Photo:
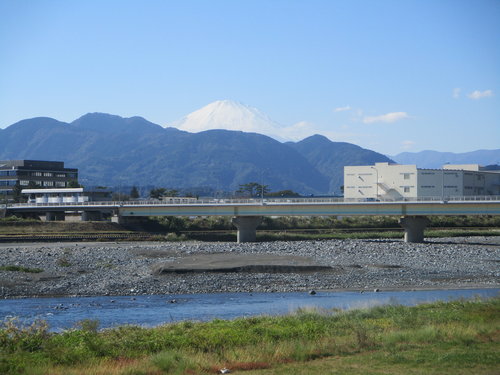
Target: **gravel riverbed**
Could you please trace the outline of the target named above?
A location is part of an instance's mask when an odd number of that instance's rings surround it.
[[[500,284],[500,237],[429,238],[424,244],[410,244],[397,240],[344,240],[248,243],[242,244],[228,243],[175,242],[61,243],[0,244],[0,266],[17,266],[40,269],[44,272],[0,271],[0,298],[10,298],[26,296],[38,296],[174,294],[228,292],[280,292],[322,290],[370,290],[440,288],[498,288]],[[211,253],[219,259],[224,254],[231,254],[232,260],[240,254],[257,258],[262,254],[273,255],[289,263],[299,256],[318,265],[332,267],[322,271],[272,272],[189,272],[160,274],[154,271],[159,264],[168,265],[188,257],[192,263],[198,253],[205,263]]]

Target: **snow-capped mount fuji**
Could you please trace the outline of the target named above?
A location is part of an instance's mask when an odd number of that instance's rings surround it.
[[[207,130],[219,129],[240,131],[263,134],[280,141],[285,140],[280,131],[284,127],[256,108],[244,104],[236,101],[228,100],[220,100],[211,103],[198,110],[194,111],[183,118],[173,123],[172,126],[179,129],[195,133]]]
[[[345,165],[363,165],[390,160],[383,155],[342,142],[333,142],[323,136],[315,135],[298,142],[282,142],[257,133],[222,129],[191,133],[173,128],[165,128],[139,117],[123,118],[119,116],[102,113],[94,113],[85,115],[70,123],[61,122],[50,118],[35,118],[23,120],[0,131],[0,160],[19,159],[42,160],[62,160],[72,167],[79,168],[81,174],[89,185],[122,186],[126,175],[128,184],[145,187],[150,186],[185,189],[190,192],[215,190],[236,191],[240,185],[255,181],[263,181],[272,191],[291,190],[304,194],[318,194],[339,193]],[[205,107],[207,124],[219,128],[223,125],[257,130],[266,122],[271,121],[273,130],[279,130],[286,134],[286,128],[279,129],[268,117],[253,109],[232,101],[212,103],[213,111]]]

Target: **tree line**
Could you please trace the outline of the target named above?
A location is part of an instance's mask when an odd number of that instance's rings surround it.
[[[240,184],[234,193],[234,197],[243,198],[275,197],[279,198],[296,197],[300,197],[300,194],[291,190],[283,190],[272,192],[269,185],[260,184],[256,182],[248,182],[250,183]],[[151,189],[145,198],[156,199],[160,200],[166,197],[179,197],[180,191],[176,189],[171,189],[160,187]],[[141,195],[137,186],[133,186],[128,194],[121,191],[115,191],[112,195],[112,200],[117,201],[124,201],[141,198]],[[22,196],[21,189],[39,189],[44,188],[32,182],[31,180],[27,186],[21,186],[18,180],[13,189],[13,202],[21,202],[26,201],[27,198]],[[71,188],[84,187],[75,180],[67,183],[67,188]],[[198,197],[193,194],[189,193],[182,193],[183,197]],[[98,187],[102,189],[107,187]]]
[[[291,190],[283,190],[272,192],[268,185],[260,184],[256,182],[248,182],[250,183],[240,184],[234,194],[235,197],[244,198],[275,197],[280,197],[284,198],[289,197],[300,197],[300,194]],[[166,197],[179,197],[180,191],[176,189],[171,189],[160,187],[158,188],[154,188],[150,190],[146,198],[157,199],[161,200]],[[119,200],[140,199],[140,194],[138,188],[133,186],[129,194],[119,193],[115,193],[113,196],[113,200]],[[198,198],[199,197],[191,193],[183,193],[182,197],[194,197]]]

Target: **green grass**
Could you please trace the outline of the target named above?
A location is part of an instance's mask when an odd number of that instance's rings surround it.
[[[142,375],[177,374],[211,374],[224,367],[231,369],[232,373],[265,374],[456,374],[493,374],[500,367],[500,357],[497,353],[500,342],[500,297],[484,301],[468,301],[440,302],[409,307],[391,305],[351,311],[302,309],[288,316],[242,318],[229,321],[215,320],[208,322],[184,322],[152,328],[126,326],[99,331],[97,321],[82,321],[75,329],[56,334],[50,332],[42,321],[25,327],[15,320],[6,321],[0,330],[0,374],[73,375],[81,374]]]
[[[404,235],[403,230],[395,231],[375,231],[345,232],[332,230],[328,232],[311,233],[298,231],[264,231],[257,229],[256,237],[258,242],[281,241],[294,241],[323,240],[338,239],[342,240],[349,239],[402,239]],[[430,238],[439,238],[465,236],[467,237],[474,236],[500,236],[500,230],[496,229],[454,229],[450,230],[436,229],[425,230],[425,237]],[[236,241],[236,231],[226,232],[217,231],[211,232],[206,232],[199,233],[193,232],[183,233],[184,238],[181,240],[218,241]]]
[[[262,242],[269,241],[277,241],[281,240],[286,241],[318,240],[341,239],[339,240],[351,239],[402,239],[405,234],[401,231],[381,231],[377,232],[373,231],[359,232],[337,232],[333,231],[329,233],[311,233],[289,232],[261,232],[257,231],[257,240]],[[478,230],[470,229],[453,229],[451,230],[431,229],[425,231],[425,237],[430,238],[440,238],[464,236],[468,237],[473,236],[500,236],[500,230],[496,229],[482,229]]]
[[[0,271],[13,271],[29,273],[39,273],[43,272],[43,269],[37,268],[31,268],[19,266],[11,265],[7,265],[3,266],[0,266]]]

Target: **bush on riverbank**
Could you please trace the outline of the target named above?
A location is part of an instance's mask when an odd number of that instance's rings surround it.
[[[326,231],[272,231],[257,231],[256,238],[258,242],[285,241],[334,240],[363,239],[401,239],[403,236],[403,229],[400,230],[352,232],[344,232],[332,230]],[[488,236],[500,236],[500,230],[485,228],[483,229],[438,229],[425,231],[425,237],[432,238],[455,237]],[[223,241],[232,242],[236,241],[236,232],[220,232],[216,231],[208,232],[190,232],[184,235],[184,239],[191,240],[221,242]]]
[[[399,225],[397,217],[383,216],[366,216],[338,218],[334,217],[301,217],[290,216],[286,217],[263,217],[262,222],[257,229],[257,241],[274,241],[279,240],[290,241],[338,239],[382,239],[387,238],[394,239],[403,237],[403,228]],[[162,227],[165,231],[178,234],[183,233],[187,239],[205,241],[236,241],[236,233],[229,217],[208,217],[192,218],[168,217],[151,218],[152,222]],[[436,216],[429,218],[431,222],[425,233],[426,237],[486,236],[492,236],[500,234],[496,229],[500,227],[500,217],[494,216]]]
[[[16,272],[35,273],[39,273],[43,272],[43,269],[39,268],[31,268],[15,265],[7,265],[3,266],[0,266],[0,271],[9,271]]]
[[[392,216],[363,216],[338,218],[334,216],[324,217],[318,217],[284,216],[282,217],[262,217],[262,223],[258,226],[259,230],[327,229],[362,229],[379,228],[389,229],[393,228],[402,229],[398,222],[399,218]],[[204,217],[188,218],[167,216],[163,217],[151,218],[152,221],[157,223],[164,228],[164,230],[177,232],[184,231],[231,230],[235,230],[230,217]],[[429,216],[430,223],[429,228],[456,227],[500,227],[500,216]]]
[[[145,218],[145,222],[129,227],[109,222],[45,222],[28,219],[0,219],[0,241],[94,241],[181,241],[188,240],[211,241],[236,241],[236,230],[229,217],[206,217],[188,218],[167,216],[156,218]],[[379,216],[361,216],[338,219],[334,217],[263,217],[262,223],[257,229],[257,241],[272,241],[281,240],[288,241],[342,239],[402,239],[404,229],[399,225],[397,217]],[[500,236],[500,216],[438,216],[429,218],[432,223],[425,232],[425,237],[486,236]]]
[[[334,369],[337,363],[347,366],[342,373],[362,373],[370,370],[374,363],[387,369],[394,368],[400,372],[427,373],[430,367],[440,373],[460,373],[464,368],[473,373],[493,373],[500,364],[497,351],[500,340],[500,297],[486,301],[470,301],[440,302],[413,307],[395,306],[384,306],[352,311],[302,309],[289,316],[241,318],[230,321],[216,320],[207,323],[185,322],[150,328],[127,326],[98,331],[98,323],[94,321],[82,321],[76,329],[56,334],[50,333],[45,323],[41,321],[26,327],[13,320],[5,322],[0,330],[0,374],[137,374],[209,374],[225,367],[232,371],[247,370],[282,367],[291,366],[298,372],[307,366],[309,374],[322,374],[321,361],[305,363],[317,359],[327,360],[336,357],[329,370]],[[349,360],[354,357],[364,358],[349,369]]]

